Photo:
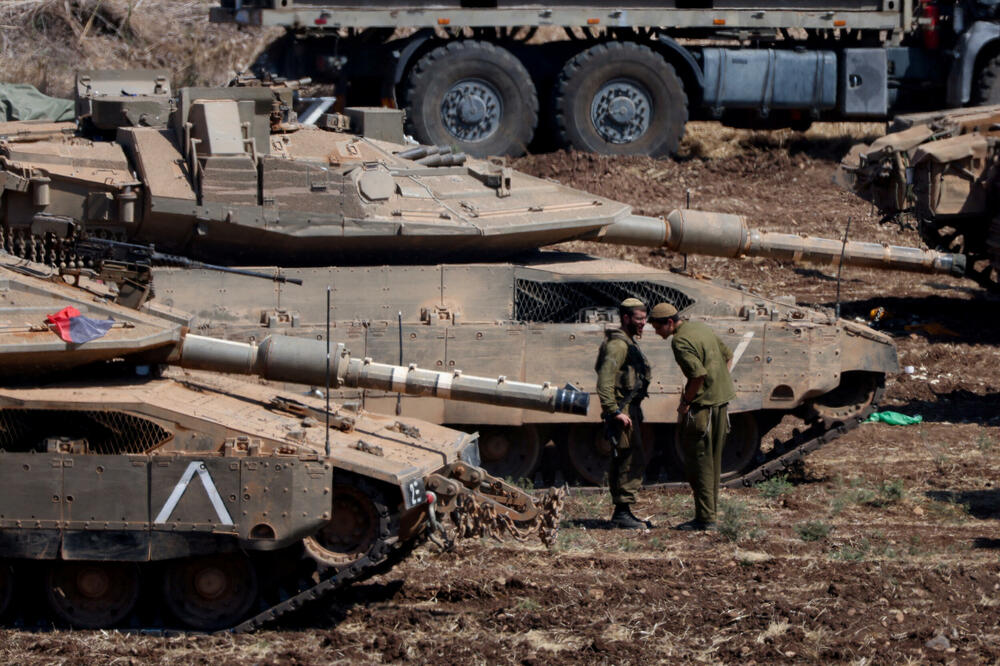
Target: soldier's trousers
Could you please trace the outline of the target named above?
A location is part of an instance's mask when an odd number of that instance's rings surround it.
[[[616,424],[611,426],[616,429],[618,444],[612,454],[608,478],[612,501],[616,504],[633,504],[636,500],[637,493],[642,486],[647,462],[641,436],[641,412],[633,408],[628,414],[633,422],[632,428],[623,428]]]
[[[693,492],[695,508],[695,520],[709,523],[716,522],[722,454],[729,432],[728,403],[709,407],[692,406],[681,425],[681,440],[687,481],[691,486]]]

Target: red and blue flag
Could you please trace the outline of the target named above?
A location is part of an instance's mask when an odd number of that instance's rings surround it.
[[[74,306],[68,306],[57,313],[48,315],[47,320],[57,334],[66,342],[80,344],[102,337],[109,331],[114,324],[114,319],[95,319],[84,316]]]

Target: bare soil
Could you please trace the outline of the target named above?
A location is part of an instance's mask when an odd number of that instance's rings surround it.
[[[906,427],[866,424],[808,457],[804,472],[786,482],[723,492],[725,508],[719,532],[693,533],[669,529],[691,517],[691,499],[685,491],[645,491],[636,511],[657,525],[644,533],[608,530],[608,497],[580,494],[569,497],[557,546],[550,552],[535,544],[467,541],[448,554],[427,546],[388,574],[346,591],[330,608],[312,609],[280,627],[245,636],[151,636],[112,632],[0,631],[0,659],[22,663],[309,662],[479,664],[641,663],[687,661],[756,664],[780,662],[919,663],[998,663],[1000,650],[1000,301],[966,280],[941,276],[917,276],[844,268],[841,295],[844,316],[867,318],[874,307],[887,310],[880,327],[896,339],[902,363],[914,371],[890,379],[884,407],[925,417],[922,424]],[[693,207],[746,214],[760,228],[841,237],[849,219],[851,239],[919,244],[915,231],[879,225],[868,205],[829,184],[837,162],[859,131],[741,135],[706,123],[694,127],[678,161],[557,153],[515,160],[515,167],[632,203],[638,212],[657,216],[684,204],[689,190]],[[792,295],[800,302],[832,307],[836,299],[836,273],[763,260],[729,261],[692,256],[687,265],[697,273],[735,280],[765,294]],[[661,267],[680,265],[683,259],[660,252],[578,244],[575,248]]]

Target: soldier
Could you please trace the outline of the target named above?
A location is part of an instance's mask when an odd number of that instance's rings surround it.
[[[597,373],[597,392],[600,399],[605,427],[605,435],[611,446],[611,462],[609,472],[609,483],[614,509],[611,521],[614,526],[624,528],[651,528],[652,524],[634,516],[631,509],[644,477],[646,462],[639,429],[643,419],[640,404],[646,395],[650,379],[650,365],[636,342],[641,337],[647,314],[645,303],[635,298],[628,298],[619,305],[621,328],[607,330],[595,366]]]
[[[727,405],[736,395],[730,372],[733,353],[706,324],[695,321],[682,321],[678,317],[676,308],[666,302],[653,306],[649,319],[655,331],[661,338],[666,339],[672,335],[671,346],[676,360],[687,380],[678,408],[678,426],[681,430],[681,440],[687,479],[692,488],[695,504],[695,519],[677,526],[681,530],[703,530],[712,528],[716,520],[722,453],[729,430]]]

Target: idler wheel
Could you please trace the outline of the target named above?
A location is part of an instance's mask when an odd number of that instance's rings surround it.
[[[842,374],[840,383],[837,388],[813,400],[811,405],[817,416],[828,425],[845,422],[850,419],[859,417],[875,401],[883,382],[883,376],[877,373],[861,371],[849,371]]]
[[[257,577],[253,566],[248,557],[240,552],[179,560],[169,563],[164,580],[164,601],[176,618],[189,627],[205,631],[212,631],[233,626],[245,617],[257,597]]]
[[[138,569],[134,564],[111,562],[76,562],[56,561],[49,566],[46,578],[46,592],[48,604],[56,616],[75,628],[92,629],[114,626],[127,617],[135,606],[139,593]]]
[[[390,530],[388,510],[378,491],[365,484],[359,485],[349,482],[340,482],[332,487],[332,519],[314,535],[304,539],[304,545],[308,554],[320,564],[339,570],[368,555],[376,562],[384,556],[386,544],[385,540],[389,535]]]
[[[479,437],[479,448],[481,464],[490,474],[502,479],[512,479],[531,478],[537,467],[541,456],[542,444],[536,427],[531,424],[518,427],[484,428]]]

